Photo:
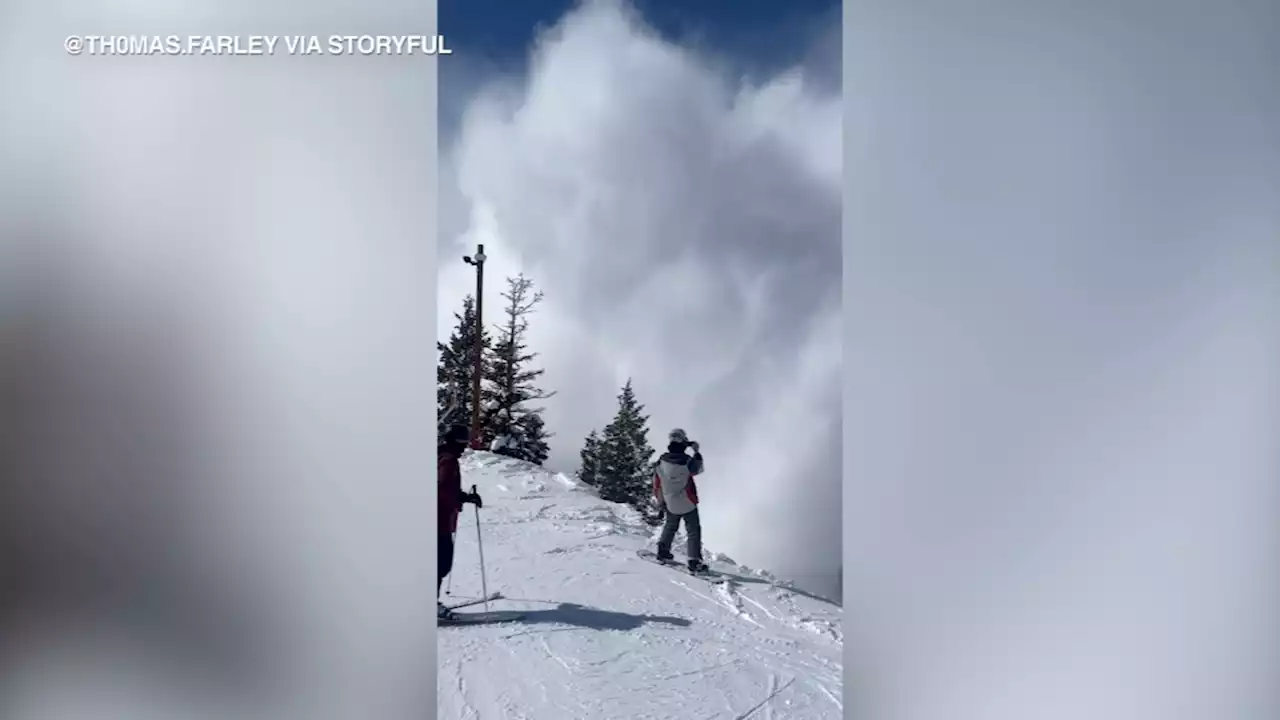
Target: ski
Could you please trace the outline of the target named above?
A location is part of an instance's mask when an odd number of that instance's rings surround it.
[[[517,621],[523,618],[526,614],[516,611],[495,611],[493,612],[470,612],[452,613],[448,618],[438,618],[437,626],[491,624]]]
[[[450,605],[444,605],[449,610],[455,610],[459,608],[468,607],[498,600],[503,598],[502,594],[498,592],[493,592],[486,598],[474,599]]]
[[[690,570],[686,565],[673,561],[668,561],[660,560],[654,552],[647,550],[640,550],[635,554],[642,559],[657,565],[669,568],[681,573],[704,580],[711,583],[722,583],[728,580],[713,570],[708,569],[703,571],[695,572]]]

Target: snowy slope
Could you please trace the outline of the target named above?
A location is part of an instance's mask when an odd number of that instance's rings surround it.
[[[603,501],[571,480],[529,464],[486,453],[469,453],[462,462],[464,486],[476,485],[485,502],[480,517],[489,590],[505,593],[490,609],[527,611],[522,623],[439,628],[439,716],[443,719],[611,720],[672,719],[813,719],[842,717],[842,611],[837,605],[775,584],[767,575],[738,567],[721,556],[707,557],[714,569],[734,575],[722,586],[641,560],[635,550],[652,547],[657,531],[643,524],[631,508]],[[451,592],[446,603],[481,596],[474,509],[467,505],[459,525]],[[683,559],[683,531],[673,550]]]

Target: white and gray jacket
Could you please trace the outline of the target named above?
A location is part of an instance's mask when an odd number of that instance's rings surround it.
[[[653,492],[656,502],[674,515],[685,515],[696,509],[698,500],[694,477],[704,470],[703,458],[699,452],[690,457],[682,453],[667,452],[661,456],[655,467]]]

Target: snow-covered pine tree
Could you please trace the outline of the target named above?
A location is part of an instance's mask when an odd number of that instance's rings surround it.
[[[613,421],[606,427],[596,455],[601,499],[628,504],[642,513],[652,522],[653,514],[651,500],[651,459],[654,452],[648,441],[647,415],[643,414],[644,405],[638,404],[629,378],[618,396],[618,410]]]
[[[600,442],[598,430],[593,429],[585,439],[584,446],[580,453],[581,464],[576,477],[582,482],[588,485],[595,486],[599,484],[599,461],[598,457]]]
[[[507,279],[508,290],[501,295],[508,302],[504,309],[505,320],[496,329],[496,338],[489,348],[489,362],[486,368],[485,410],[481,430],[482,439],[486,446],[494,439],[496,431],[496,419],[505,412],[515,426],[526,433],[529,428],[529,417],[541,414],[544,409],[527,407],[525,403],[552,397],[554,393],[545,392],[536,386],[536,381],[545,371],[531,368],[530,363],[538,357],[538,353],[528,352],[525,337],[528,327],[528,317],[542,300],[542,292],[533,292],[533,282],[521,274],[516,277]],[[541,439],[550,437],[543,432]]]
[[[619,424],[616,420],[605,426],[597,454],[598,485],[600,497],[606,501],[630,504],[634,498],[628,480],[625,457],[629,454],[626,436],[619,428]]]
[[[469,425],[472,405],[472,381],[474,362],[473,350],[477,332],[475,298],[469,295],[464,298],[462,312],[454,314],[457,323],[447,343],[438,342],[437,392],[438,406],[438,417],[442,423],[453,418]],[[481,332],[482,353],[488,351],[490,340],[488,332]],[[452,418],[445,417],[452,410]]]
[[[648,441],[647,415],[641,417],[640,422],[636,428],[633,444],[635,474],[633,482],[636,489],[637,499],[633,506],[643,515],[649,524],[655,525],[661,521],[653,501],[654,449]]]
[[[546,432],[544,422],[539,413],[532,413],[525,415],[521,428],[523,435],[522,447],[524,451],[526,460],[537,465],[542,465],[547,459],[549,455],[549,449],[546,440],[555,434]]]

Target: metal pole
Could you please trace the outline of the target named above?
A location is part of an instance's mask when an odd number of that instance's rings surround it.
[[[476,327],[473,345],[472,411],[470,435],[472,448],[476,448],[480,437],[480,418],[481,384],[483,362],[482,351],[483,319],[483,273],[485,257],[483,244],[479,244],[474,259],[466,259],[476,267]]]
[[[487,613],[489,609],[486,574],[485,570],[480,526],[479,507],[473,504],[476,520],[477,542],[482,580],[482,597],[485,598],[484,604],[485,610]],[[471,495],[476,495],[476,485],[472,485]]]

